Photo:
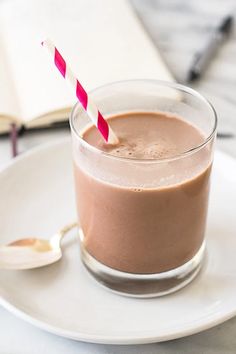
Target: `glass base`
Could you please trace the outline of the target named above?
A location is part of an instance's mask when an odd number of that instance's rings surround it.
[[[84,265],[91,275],[101,284],[113,291],[122,295],[133,297],[145,298],[152,297],[157,297],[169,294],[178,290],[185,286],[192,281],[199,271],[201,267],[205,253],[205,242],[203,242],[202,246],[194,257],[183,265],[177,268],[165,272],[153,274],[136,274],[119,271],[104,265],[98,261],[88,253],[81,242],[81,257]]]

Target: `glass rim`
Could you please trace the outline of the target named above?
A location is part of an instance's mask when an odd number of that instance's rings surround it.
[[[70,127],[72,132],[74,132],[76,136],[79,140],[82,145],[86,148],[92,152],[103,156],[121,161],[142,163],[160,163],[167,162],[180,159],[193,154],[203,148],[213,139],[216,134],[217,124],[218,121],[217,114],[213,106],[208,99],[195,90],[182,84],[169,82],[160,80],[144,79],[134,79],[130,80],[125,80],[117,81],[105,84],[94,89],[88,92],[88,94],[92,94],[97,92],[102,89],[117,85],[117,84],[140,83],[148,83],[166,87],[188,93],[196,97],[200,100],[205,103],[212,113],[214,118],[214,122],[213,127],[210,133],[204,140],[202,143],[197,145],[192,148],[170,157],[158,158],[153,158],[143,159],[132,157],[125,157],[113,155],[110,153],[101,150],[91,145],[83,139],[76,128],[74,124],[74,119],[76,115],[76,111],[78,108],[83,112],[83,108],[80,103],[81,102],[76,102],[71,111],[69,118]]]

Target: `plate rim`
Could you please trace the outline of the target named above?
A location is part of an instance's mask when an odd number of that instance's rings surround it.
[[[105,335],[89,333],[83,333],[79,331],[73,331],[64,329],[45,322],[23,311],[0,295],[0,305],[8,311],[17,317],[36,327],[46,331],[55,335],[58,335],[62,337],[84,342],[100,344],[130,345],[139,344],[144,344],[167,341],[195,334],[211,328],[228,320],[236,315],[236,302],[234,307],[231,302],[227,307],[223,314],[219,312],[205,316],[200,320],[183,325],[178,330],[178,326],[171,327],[170,329],[167,328],[163,333],[154,335],[152,334],[137,337],[137,335],[130,335],[126,337],[123,336]],[[6,163],[0,168],[0,174],[4,173],[7,170],[35,154],[39,153],[59,145],[65,145],[70,143],[70,137],[65,138],[61,138],[56,141],[44,143],[29,150]],[[231,156],[217,148],[216,153],[222,157],[225,158],[236,166],[236,160]]]
[[[232,318],[236,315],[236,304],[234,309],[229,310],[223,316],[219,313],[212,315],[205,316],[204,319],[210,318],[211,320],[202,324],[201,322],[196,325],[186,328],[181,327],[181,329],[174,332],[168,332],[168,330],[164,333],[160,335],[143,335],[143,337],[131,336],[124,338],[124,336],[107,336],[95,334],[86,334],[69,330],[65,330],[35,318],[16,307],[8,301],[1,297],[0,298],[0,305],[15,316],[36,327],[52,334],[69,339],[90,343],[97,344],[124,345],[146,344],[157,343],[181,338],[196,334],[212,328]],[[177,329],[177,326],[173,327]]]
[[[46,150],[54,146],[69,143],[70,140],[71,142],[71,137],[64,137],[56,140],[43,143],[33,147],[28,150],[21,153],[14,157],[11,157],[11,159],[0,166],[0,174],[4,172],[9,168],[14,165],[36,153],[41,151]]]

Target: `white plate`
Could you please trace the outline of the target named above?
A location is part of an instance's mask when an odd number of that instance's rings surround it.
[[[97,343],[128,344],[157,342],[189,335],[211,327],[228,319],[236,314],[236,259],[235,255],[236,245],[236,215],[235,211],[236,193],[236,162],[225,154],[216,152],[207,232],[208,246],[208,261],[202,272],[189,286],[174,294],[162,298],[150,299],[133,299],[116,295],[97,285],[81,265],[75,233],[70,235],[64,242],[65,250],[63,260],[51,266],[32,271],[0,271],[0,303],[11,312],[36,326],[59,335],[79,340]],[[63,225],[75,220],[75,214],[70,145],[69,140],[59,143],[45,146],[22,156],[0,173],[0,243],[4,244],[16,238],[31,235],[46,237],[51,235]]]

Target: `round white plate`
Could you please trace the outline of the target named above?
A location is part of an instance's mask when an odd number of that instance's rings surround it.
[[[236,216],[235,212],[236,190],[236,162],[225,154],[217,152],[215,158],[207,233],[208,247],[208,261],[200,274],[190,285],[178,292],[162,298],[146,299],[137,299],[124,297],[114,294],[99,286],[87,273],[80,262],[78,244],[73,231],[64,242],[64,255],[62,260],[56,264],[36,270],[24,271],[0,271],[0,304],[21,318],[41,328],[59,335],[79,340],[97,343],[124,344],[147,343],[168,340],[192,334],[207,329],[228,319],[236,314],[236,259],[235,255],[236,245]],[[46,146],[28,153],[17,159],[0,173],[0,243],[4,244],[16,238],[35,235],[47,238],[62,226],[75,220],[75,212],[70,144],[67,140],[56,144]]]

